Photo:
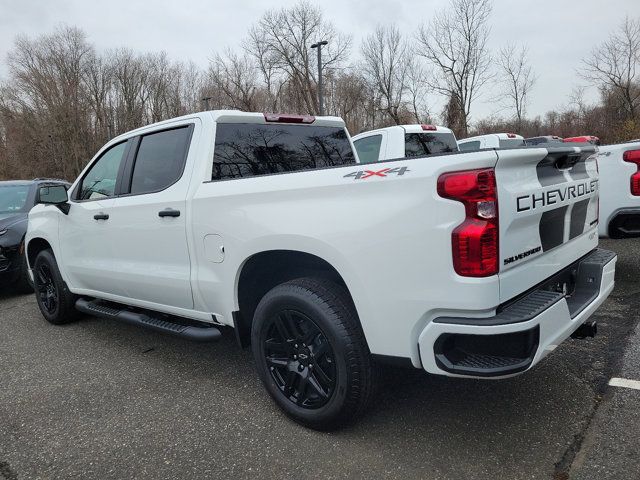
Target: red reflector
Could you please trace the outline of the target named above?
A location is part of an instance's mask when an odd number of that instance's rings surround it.
[[[474,277],[484,277],[493,275],[498,273],[499,244],[498,239],[498,210],[495,174],[493,169],[482,169],[441,174],[438,180],[438,192],[440,196],[461,202],[465,205],[466,218],[464,222],[454,229],[452,233],[452,252],[454,269],[459,275]]]
[[[315,121],[315,117],[311,115],[296,115],[284,114],[264,113],[265,121],[269,122],[290,123],[301,123],[310,124]]]
[[[623,159],[624,161],[636,164],[638,170],[631,176],[630,181],[630,190],[632,195],[636,196],[640,196],[640,150],[628,150],[623,153]]]
[[[512,133],[507,133],[507,137],[510,138],[516,138],[516,134]]]
[[[491,222],[472,219],[467,219],[464,223],[457,227],[452,234],[453,262],[455,270],[459,275],[473,277],[483,277],[492,275],[497,273],[498,245],[498,227]]]
[[[422,130],[427,131],[436,131],[437,129],[438,128],[434,125],[424,124],[421,125]]]

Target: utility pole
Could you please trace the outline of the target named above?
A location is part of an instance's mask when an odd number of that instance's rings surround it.
[[[321,51],[321,47],[328,44],[327,40],[323,40],[311,45],[311,48],[315,49],[317,48],[318,77],[318,91],[319,113],[320,116],[324,115],[323,93],[322,74],[322,66]]]

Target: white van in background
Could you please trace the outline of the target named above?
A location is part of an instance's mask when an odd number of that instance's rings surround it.
[[[416,157],[432,154],[439,154],[459,151],[454,133],[446,127],[423,124],[416,124],[412,125],[398,125],[360,133],[352,138],[360,163],[372,163],[383,160]]]

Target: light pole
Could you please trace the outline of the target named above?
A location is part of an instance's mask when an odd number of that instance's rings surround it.
[[[318,90],[319,112],[320,116],[324,115],[323,95],[322,82],[322,69],[321,49],[323,45],[327,45],[329,43],[325,40],[312,44],[310,47],[314,49],[317,48],[318,76]]]
[[[208,111],[209,109],[209,101],[213,98],[209,96],[201,99],[202,102],[204,103],[205,111]]]

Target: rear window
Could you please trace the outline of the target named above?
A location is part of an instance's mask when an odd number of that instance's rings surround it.
[[[221,180],[317,169],[321,168],[355,164],[355,158],[351,145],[344,128],[306,125],[266,124],[242,124],[220,123],[217,127],[211,180]]]
[[[502,148],[511,148],[524,146],[524,140],[522,139],[500,139],[499,142],[499,147]]]
[[[405,157],[410,157],[421,156],[431,154],[454,152],[458,151],[457,143],[453,134],[449,133],[407,133],[405,136]]]
[[[479,150],[481,142],[479,141],[470,141],[468,142],[460,143],[459,146],[460,151],[472,151]]]
[[[191,131],[189,126],[153,133],[142,137],[137,153],[132,176],[131,194],[139,194],[155,192],[162,190],[174,183],[181,177],[189,145]]]
[[[354,141],[354,145],[357,152],[360,163],[370,163],[377,162],[379,158],[379,154],[382,140],[382,135],[374,135]]]

